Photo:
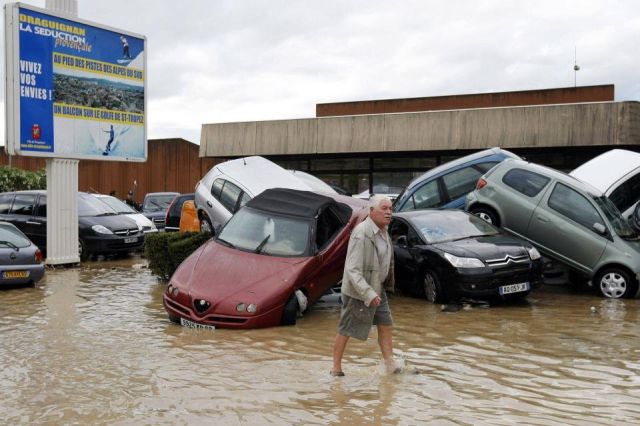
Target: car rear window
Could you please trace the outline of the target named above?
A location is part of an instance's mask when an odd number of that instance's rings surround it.
[[[515,168],[505,174],[502,179],[503,183],[515,190],[529,197],[534,197],[539,194],[542,189],[547,185],[550,180],[550,178],[541,175],[527,170]]]
[[[21,248],[28,247],[31,243],[24,235],[24,234],[13,226],[5,224],[0,224],[0,247],[16,247]]]

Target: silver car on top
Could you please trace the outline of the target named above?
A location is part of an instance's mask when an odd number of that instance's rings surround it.
[[[465,209],[531,242],[544,254],[567,265],[572,269],[590,280],[590,284],[597,288],[602,295],[609,298],[633,297],[637,294],[640,277],[640,237],[629,225],[612,202],[602,192],[575,178],[553,169],[519,160],[507,160],[497,166],[479,179],[475,190],[467,195]]]

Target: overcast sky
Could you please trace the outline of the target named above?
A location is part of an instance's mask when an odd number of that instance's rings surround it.
[[[271,0],[257,1],[79,0],[78,17],[147,36],[148,48],[148,138],[180,137],[199,144],[201,124],[209,123],[314,117],[316,103],[569,87],[574,85],[574,47],[581,70],[577,74],[577,85],[615,84],[615,100],[640,100],[640,1],[619,1],[488,1],[425,1]],[[22,2],[44,8],[45,1],[26,0]],[[2,114],[4,118],[4,90],[2,86]]]

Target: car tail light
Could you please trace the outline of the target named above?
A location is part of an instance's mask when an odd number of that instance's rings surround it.
[[[476,184],[476,188],[474,189],[478,190],[482,188],[487,185],[487,181],[485,179],[481,178],[479,178]]]
[[[36,263],[42,263],[44,260],[41,250],[38,248],[35,253],[34,259]]]

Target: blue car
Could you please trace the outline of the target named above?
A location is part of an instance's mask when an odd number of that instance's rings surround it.
[[[446,163],[432,169],[413,180],[398,197],[394,204],[394,211],[398,212],[434,208],[464,209],[466,194],[474,190],[477,180],[486,172],[502,161],[508,158],[520,159],[520,157],[506,150],[498,148],[490,148]]]

